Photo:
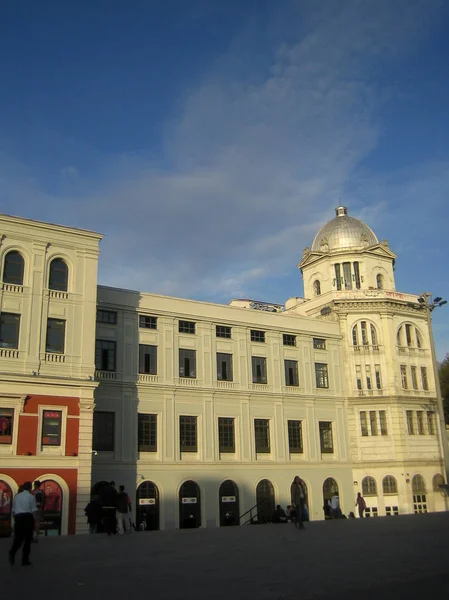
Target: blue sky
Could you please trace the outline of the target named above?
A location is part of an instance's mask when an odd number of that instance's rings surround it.
[[[105,232],[100,263],[100,283],[226,303],[231,297],[250,297],[277,302],[302,293],[302,283],[296,265],[320,226],[333,217],[339,200],[349,207],[350,214],[367,222],[397,252],[396,289],[417,294],[427,290],[449,298],[447,234],[449,174],[449,4],[443,0],[280,0],[276,2],[257,0],[80,0],[71,3],[58,0],[3,0],[0,27],[0,211]],[[439,358],[449,351],[449,311],[447,307],[433,313]]]

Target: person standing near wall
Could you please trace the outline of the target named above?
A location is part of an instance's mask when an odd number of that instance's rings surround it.
[[[362,518],[364,517],[364,512],[366,508],[366,503],[360,492],[358,492],[355,505],[358,509],[359,517]]]
[[[14,539],[13,544],[9,552],[9,561],[11,565],[14,565],[16,553],[23,544],[22,559],[22,565],[26,566],[31,565],[29,558],[35,525],[36,515],[38,511],[35,498],[31,493],[32,487],[31,481],[23,483],[23,491],[17,494],[14,499],[12,511],[15,519],[14,530]]]
[[[132,509],[130,499],[128,495],[125,491],[124,485],[119,485],[119,492],[117,498],[117,513],[118,531],[119,535],[123,534],[125,530],[130,532],[130,524],[128,516]]]
[[[304,500],[305,496],[300,477],[299,476],[295,476],[291,489],[291,498],[292,502],[295,506],[296,517],[295,518],[295,525],[300,529],[305,529],[303,522],[303,510]]]

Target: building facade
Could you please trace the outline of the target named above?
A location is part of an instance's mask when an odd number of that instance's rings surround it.
[[[337,490],[344,513],[352,512],[357,491],[364,493],[370,517],[447,509],[439,485],[444,482],[443,447],[428,324],[415,296],[395,291],[393,251],[366,224],[350,217],[342,206],[335,217],[319,231],[310,249],[306,248],[299,266],[304,278],[304,298],[292,297],[283,306],[241,299],[220,305],[96,285],[99,234],[6,217],[0,219],[4,231],[1,248],[2,282],[1,310],[0,487],[10,499],[23,479],[45,480],[49,495],[48,530],[62,533],[86,530],[83,509],[91,492],[110,480],[124,485],[135,503],[135,521],[149,529],[215,526],[269,520],[276,504],[289,505],[291,481],[298,474],[304,483],[309,519],[324,519],[323,504]],[[5,522],[7,511],[0,503],[0,514]]]

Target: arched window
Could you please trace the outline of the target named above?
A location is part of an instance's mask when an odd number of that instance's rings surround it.
[[[381,290],[384,288],[383,277],[381,274],[378,274],[376,277],[376,283],[377,289]]]
[[[323,497],[324,501],[330,500],[334,495],[339,493],[339,490],[337,482],[332,478],[328,478],[324,481],[323,486]]]
[[[399,328],[397,335],[397,345],[401,347],[418,348],[422,348],[422,335],[413,323],[403,323]]]
[[[415,334],[416,332],[416,342],[417,348],[422,348],[422,338],[420,333],[416,328]]]
[[[426,492],[426,488],[424,478],[420,475],[418,474],[413,477],[412,482],[412,490],[414,494],[425,494]]]
[[[358,346],[359,345],[358,340],[358,330],[357,325],[353,327],[352,334],[353,344],[354,346]]]
[[[265,479],[258,483],[256,490],[256,502],[258,505],[258,509],[257,518],[259,523],[267,523],[271,522],[272,516],[275,509],[275,495],[272,483],[269,480]]]
[[[354,346],[358,346],[360,344],[364,346],[378,346],[379,342],[377,331],[375,325],[371,324],[366,321],[362,321],[353,326],[352,332],[352,341]]]
[[[6,254],[4,261],[3,278],[3,282],[6,283],[16,285],[23,285],[24,269],[24,260],[21,254],[17,251],[11,251]]]
[[[383,478],[383,494],[397,494],[397,483],[396,479],[392,476],[389,475]]]
[[[440,492],[441,491],[439,486],[444,484],[445,483],[444,478],[441,474],[436,474],[433,478],[433,491],[438,492]]]
[[[376,496],[377,494],[377,486],[376,481],[373,477],[369,476],[366,476],[362,481],[362,495],[365,496]]]
[[[321,295],[321,285],[319,280],[315,280],[313,286],[314,291],[314,295],[317,296]]]
[[[370,324],[370,328],[371,338],[372,345],[378,345],[377,334],[377,332],[373,324]]]
[[[59,258],[56,258],[51,261],[50,265],[49,274],[49,289],[59,291],[67,291],[68,287],[68,269],[67,265],[63,259]]]

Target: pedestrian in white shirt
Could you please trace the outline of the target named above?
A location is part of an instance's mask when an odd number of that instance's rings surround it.
[[[36,501],[34,497],[31,493],[32,486],[31,482],[26,482],[22,485],[23,491],[17,494],[14,499],[12,511],[14,516],[15,523],[14,528],[14,541],[9,553],[9,561],[12,566],[15,561],[15,555],[23,543],[22,559],[22,565],[26,566],[31,564],[29,559],[31,544],[33,537],[33,533],[35,525],[35,519],[37,511]]]

